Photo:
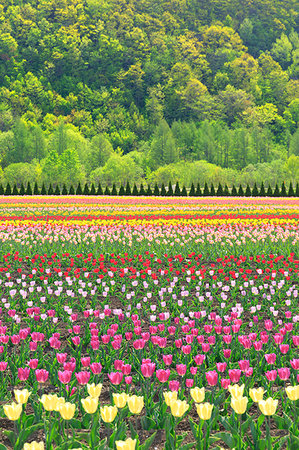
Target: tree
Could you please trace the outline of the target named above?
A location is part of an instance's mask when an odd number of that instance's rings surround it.
[[[150,156],[151,166],[154,168],[160,167],[158,166],[176,162],[178,159],[178,152],[175,144],[175,140],[173,136],[172,132],[169,126],[165,120],[162,120],[157,127],[155,131],[153,140],[151,144],[150,151]]]
[[[98,135],[94,136],[91,140],[90,150],[88,154],[88,167],[89,171],[92,171],[99,167],[103,166],[106,163],[113,152],[113,148],[110,142],[102,133]]]
[[[287,160],[285,164],[285,167],[287,171],[290,176],[292,184],[293,183],[295,183],[299,177],[299,156],[291,155]]]

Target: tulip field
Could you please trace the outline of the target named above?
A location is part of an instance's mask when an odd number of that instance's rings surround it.
[[[299,449],[299,198],[223,198],[73,196],[47,197],[0,197],[0,450],[9,449],[98,449],[183,449]]]

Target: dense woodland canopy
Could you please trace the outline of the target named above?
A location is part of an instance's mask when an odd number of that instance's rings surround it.
[[[299,180],[299,65],[298,0],[26,0],[2,0],[0,7],[0,162],[0,181],[20,182],[36,181],[40,183],[101,182],[105,184],[146,181],[160,184],[178,180],[188,186],[193,182],[254,183],[295,182]]]

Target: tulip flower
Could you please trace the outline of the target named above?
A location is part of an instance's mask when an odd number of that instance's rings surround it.
[[[237,384],[233,385],[229,385],[228,388],[228,389],[232,397],[235,398],[243,397],[244,389],[245,385],[243,384],[240,386]]]
[[[118,450],[135,450],[137,442],[137,441],[138,440],[129,438],[124,441],[117,441],[115,442],[116,448]]]
[[[102,383],[95,385],[95,383],[91,383],[93,384],[87,384],[87,388],[88,392],[89,395],[94,398],[98,398],[101,394],[102,387]]]
[[[81,402],[84,409],[88,414],[93,414],[97,411],[98,405],[98,397],[95,398],[91,396],[88,397],[84,399],[81,399]]]
[[[119,385],[121,382],[123,378],[123,373],[121,372],[113,372],[109,374],[108,373],[108,377],[110,381],[113,385]]]
[[[232,397],[231,402],[231,406],[234,411],[238,414],[244,414],[246,410],[247,407],[248,399],[247,397],[236,397],[238,398]]]
[[[13,402],[11,404],[3,406],[4,412],[8,419],[14,421],[18,420],[22,412],[22,404],[21,404]]]
[[[189,406],[185,400],[183,401],[179,400],[175,400],[170,403],[171,414],[175,417],[182,417],[189,408]]]
[[[117,407],[118,408],[124,408],[126,406],[128,395],[124,392],[120,394],[114,393],[113,394],[113,399],[114,403]]]
[[[36,380],[40,383],[44,383],[48,380],[49,374],[49,372],[47,370],[43,369],[37,369],[35,370]]]
[[[212,412],[213,408],[213,405],[207,402],[203,403],[201,403],[196,405],[196,408],[199,418],[203,420],[209,420],[211,417]]]
[[[170,406],[170,403],[177,400],[177,395],[178,395],[177,391],[166,391],[168,392],[163,392],[164,399],[167,406]]]
[[[266,400],[262,400],[258,402],[258,405],[262,413],[267,416],[270,416],[275,414],[278,404],[278,400],[274,400],[274,399],[270,397]]]
[[[116,406],[107,406],[107,405],[105,406],[100,408],[101,417],[102,419],[105,423],[109,423],[113,422],[117,414],[118,410]]]
[[[73,418],[75,411],[76,407],[74,404],[67,402],[63,403],[60,403],[59,408],[59,412],[61,416],[64,420],[70,420]]]
[[[90,372],[84,371],[80,371],[82,372],[75,373],[76,378],[78,382],[80,385],[84,385],[88,384],[91,375]]]
[[[15,400],[16,398],[17,403],[22,404],[23,404],[27,403],[28,399],[31,394],[27,389],[22,389],[24,390],[14,390]]]
[[[206,379],[209,385],[211,386],[215,386],[217,384],[218,380],[218,374],[214,369],[213,371],[209,371],[205,373]]]
[[[297,386],[289,386],[285,388],[285,390],[289,399],[293,401],[297,401],[299,398],[299,385],[295,385]]]
[[[43,394],[40,400],[40,401],[43,405],[44,409],[47,411],[56,411],[57,409],[58,398],[56,394],[52,395],[51,394],[47,395]]]
[[[41,442],[34,441],[30,443],[25,443],[23,449],[24,450],[44,450],[44,444],[41,440]]]
[[[190,393],[192,398],[196,403],[200,403],[204,401],[205,395],[205,389],[204,387],[200,388],[198,387],[194,387],[196,388],[190,389]]]
[[[249,389],[249,394],[251,398],[253,401],[258,403],[259,401],[263,400],[263,396],[265,391],[264,390],[262,387],[260,387],[256,389]]]
[[[134,395],[132,396],[128,396],[127,401],[128,406],[131,413],[136,414],[140,414],[140,413],[144,406],[144,401],[143,396],[138,396]]]

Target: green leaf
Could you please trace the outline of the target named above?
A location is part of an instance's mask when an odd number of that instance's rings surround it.
[[[70,426],[75,429],[81,429],[86,427],[83,427],[83,423],[77,419],[74,419],[74,418],[69,421]],[[90,427],[90,422],[89,425]],[[87,428],[89,428],[88,426]]]
[[[232,449],[233,448],[237,446],[237,444],[236,440],[230,433],[224,432],[219,432],[214,434],[214,437],[216,437],[224,441],[227,446]]]
[[[192,433],[195,439],[197,439],[198,433],[198,425],[190,418],[189,417],[189,422]]]
[[[0,450],[8,450],[6,446],[2,444],[0,444]]]
[[[156,427],[156,423],[152,418],[145,416],[141,418],[141,423],[142,427],[144,430],[148,430],[155,429]]]
[[[141,445],[139,447],[140,450],[146,450],[150,449],[153,443],[156,436],[157,432],[154,433]]]

